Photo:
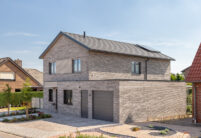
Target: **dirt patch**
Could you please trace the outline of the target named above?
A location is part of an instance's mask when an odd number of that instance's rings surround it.
[[[105,138],[118,138],[116,137],[112,137],[108,135],[103,134],[98,132],[81,132],[80,134],[92,136],[103,136]],[[66,133],[66,134],[55,136],[50,138],[58,138],[62,136],[66,136],[66,137],[70,136],[74,138],[75,136],[76,138],[77,133]]]
[[[159,134],[160,131],[159,130],[149,129],[151,130],[147,129],[142,129],[138,131],[132,131],[133,126],[134,127],[138,127],[140,126],[130,125],[124,124],[124,125],[109,127],[107,127],[101,128],[102,131],[115,134],[124,135],[133,137],[142,138],[148,137],[149,138],[163,137],[170,138],[187,138],[191,137],[189,135],[184,133],[178,132],[175,131],[175,134],[170,135],[172,136],[164,135],[166,136],[161,135],[157,135],[155,134]]]

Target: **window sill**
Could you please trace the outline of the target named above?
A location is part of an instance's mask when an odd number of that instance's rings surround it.
[[[0,79],[0,81],[17,81],[14,79],[15,80],[11,79]]]
[[[131,73],[131,75],[140,76],[141,74],[142,73],[139,74],[135,73]]]
[[[63,105],[71,106],[74,104],[65,104]]]

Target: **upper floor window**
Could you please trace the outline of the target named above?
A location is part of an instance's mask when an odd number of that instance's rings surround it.
[[[63,93],[64,98],[63,96],[64,102],[65,103],[63,104],[72,105],[72,90],[64,90],[64,95]]]
[[[53,63],[49,63],[49,74],[56,74],[56,62],[51,62]]]
[[[79,59],[75,59],[71,62],[73,63],[72,68],[73,66],[73,73],[80,72],[81,72],[81,60]]]
[[[137,74],[141,74],[141,62],[132,62],[132,73]]]
[[[0,72],[0,80],[15,80],[15,73],[13,72]]]

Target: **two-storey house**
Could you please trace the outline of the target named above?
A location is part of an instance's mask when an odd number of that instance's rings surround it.
[[[44,69],[44,108],[50,110],[60,113],[69,114],[84,117],[104,120],[124,123],[124,122],[152,120],[167,117],[172,117],[185,115],[186,109],[186,95],[184,82],[170,82],[170,62],[174,59],[155,50],[144,46],[122,42],[115,41],[86,36],[85,33],[81,35],[63,32],[60,32],[39,58],[43,59]]]

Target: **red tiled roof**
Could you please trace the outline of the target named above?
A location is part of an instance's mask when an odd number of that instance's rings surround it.
[[[191,67],[186,79],[187,82],[201,82],[201,43],[200,45],[195,56]]]

